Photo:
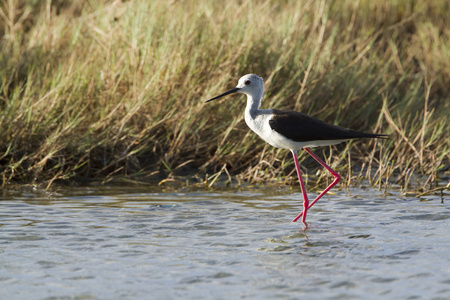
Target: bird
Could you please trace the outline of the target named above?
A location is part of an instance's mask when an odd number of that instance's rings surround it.
[[[318,119],[303,113],[294,111],[273,109],[260,109],[262,100],[264,93],[264,82],[262,78],[254,74],[247,74],[240,78],[236,87],[206,101],[205,103],[218,99],[231,94],[238,93],[247,95],[247,102],[245,110],[245,121],[249,128],[265,141],[276,148],[287,149],[291,151],[293,157],[303,199],[303,210],[291,222],[295,222],[302,217],[302,223],[306,224],[306,218],[308,210],[324,195],[339,182],[341,176],[316,155],[310,148],[333,145],[359,138],[383,138],[387,135],[360,132],[327,123]],[[298,153],[302,149],[309,154],[334,177],[333,182],[326,188],[310,203],[303,180],[298,161]]]

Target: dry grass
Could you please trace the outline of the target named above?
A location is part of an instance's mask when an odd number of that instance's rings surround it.
[[[427,187],[439,183],[439,171],[449,164],[450,66],[450,20],[446,14],[450,9],[449,1],[405,1],[237,1],[49,1],[0,0],[0,125],[0,172],[3,185],[13,182],[35,182],[50,185],[56,180],[78,180],[99,178],[105,181],[121,178],[149,181],[170,178],[178,174],[209,174],[209,185],[221,175],[241,180],[286,182],[291,177],[293,167],[289,152],[268,147],[246,127],[242,115],[245,99],[236,97],[221,103],[203,104],[205,100],[233,86],[242,74],[255,73],[265,78],[267,92],[262,106],[300,110],[331,123],[366,131],[390,134],[392,139],[379,142],[367,141],[320,150],[333,167],[346,174],[348,185],[368,178],[373,185],[384,186],[389,182],[397,182],[406,190],[410,187],[413,174],[423,174]],[[327,179],[324,171],[317,177],[319,184]],[[302,164],[310,166],[309,158]]]

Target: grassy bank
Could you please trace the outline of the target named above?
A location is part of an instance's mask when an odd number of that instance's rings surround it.
[[[234,86],[241,75],[254,72],[266,80],[266,96],[262,106],[303,111],[330,123],[365,131],[389,134],[392,139],[383,141],[366,141],[317,150],[334,167],[345,175],[348,183],[368,178],[373,185],[395,182],[408,189],[413,174],[423,174],[427,187],[439,181],[440,170],[449,163],[450,67],[450,4],[447,0],[387,1],[130,1],[44,1],[2,0],[0,5],[0,125],[0,172],[3,186],[13,182],[37,182],[49,185],[56,180],[78,180],[99,178],[105,181],[122,178],[144,181],[162,180],[176,175],[199,174],[202,179],[209,173],[209,184],[220,174],[238,180],[262,180],[289,181],[294,168],[289,151],[270,148],[248,129],[243,119],[244,97],[235,96],[221,102],[204,104],[205,100]],[[304,166],[317,166],[305,155],[300,158]],[[327,176],[323,171],[318,179],[323,182]]]

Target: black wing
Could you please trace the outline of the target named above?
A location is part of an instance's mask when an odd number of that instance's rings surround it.
[[[334,125],[328,124],[322,121],[302,113],[290,111],[274,110],[273,111],[274,115],[269,122],[270,127],[277,132],[290,139],[297,142],[302,142],[320,140],[340,140],[360,138],[371,138],[382,137],[386,135],[365,133],[355,131]]]

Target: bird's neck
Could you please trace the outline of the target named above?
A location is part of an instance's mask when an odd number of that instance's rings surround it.
[[[262,94],[260,95],[247,95],[247,99],[246,114],[247,115],[251,116],[253,119],[257,112],[258,112],[261,105],[261,102]]]
[[[264,118],[259,118],[259,117],[263,112],[264,111],[259,109],[261,104],[262,92],[261,95],[247,95],[247,104],[245,112],[245,121],[248,126],[255,132],[259,135],[263,134],[264,130],[263,131],[264,124],[263,122]]]

